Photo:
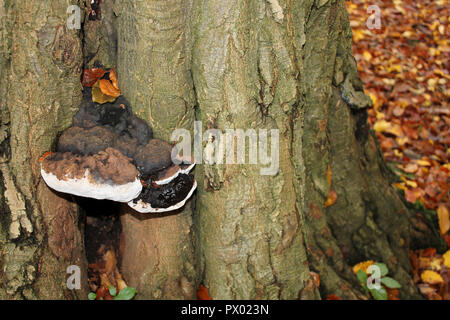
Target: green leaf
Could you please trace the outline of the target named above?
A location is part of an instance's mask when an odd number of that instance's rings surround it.
[[[389,277],[384,277],[382,278],[381,279],[381,283],[383,283],[386,287],[391,288],[401,288],[401,284],[394,279]]]
[[[388,299],[388,295],[387,292],[384,287],[381,287],[381,288],[377,290],[378,289],[369,289],[370,292],[373,298],[377,300],[386,300]]]
[[[110,285],[109,290],[110,295],[114,297],[115,295],[116,297],[117,292],[116,288],[112,285]]]
[[[134,297],[136,293],[136,289],[135,289],[131,287],[126,287],[119,291],[119,293],[114,298],[114,300],[130,300]]]
[[[92,292],[91,291],[88,295],[88,299],[91,300],[95,300],[96,298],[96,293]]]
[[[380,276],[382,277],[388,274],[388,269],[386,265],[387,264],[381,263],[375,263],[374,266],[378,266],[380,269]]]
[[[365,271],[363,270],[359,270],[356,275],[358,279],[361,283],[361,284],[366,285],[368,277]]]

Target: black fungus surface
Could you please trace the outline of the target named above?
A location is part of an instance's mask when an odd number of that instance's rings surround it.
[[[119,96],[113,103],[97,104],[92,101],[92,92],[91,88],[85,88],[83,94],[83,100],[79,110],[73,118],[72,125],[85,128],[90,128],[96,126],[100,126],[105,127],[118,135],[119,137],[134,138],[139,145],[146,145],[153,137],[153,133],[151,127],[142,119],[133,114],[132,108],[129,106],[129,102],[122,96]]]
[[[176,204],[184,200],[192,189],[194,182],[194,176],[187,174],[181,174],[169,183],[161,186],[157,186],[152,183],[152,179],[150,177],[146,182],[146,187],[142,191],[140,195],[132,201],[136,204],[139,199],[146,203],[150,203],[153,208],[167,208]]]

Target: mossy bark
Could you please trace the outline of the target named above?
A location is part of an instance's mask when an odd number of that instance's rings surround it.
[[[79,4],[74,1],[20,1],[0,0],[0,205],[0,299],[66,299],[83,298],[87,297],[86,261],[84,253],[82,228],[76,204],[70,198],[55,193],[48,188],[40,177],[39,157],[46,151],[50,150],[57,134],[68,126],[81,100],[81,90],[80,79],[82,59],[80,30],[68,30],[66,23],[68,16],[66,10],[70,4]],[[66,270],[69,265],[78,265],[81,271],[81,290],[69,290],[66,285],[67,274]]]

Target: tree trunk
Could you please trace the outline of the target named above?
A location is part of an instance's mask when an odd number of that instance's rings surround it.
[[[371,103],[363,93],[351,49],[351,30],[343,0],[237,0],[103,1],[101,22],[85,22],[83,33],[65,28],[67,1],[40,3],[34,0],[23,3],[0,0],[0,116],[0,164],[1,168],[0,263],[3,281],[0,285],[0,298],[86,298],[86,280],[81,291],[68,291],[65,286],[66,269],[69,264],[80,265],[85,280],[86,266],[83,243],[83,219],[70,197],[52,192],[39,177],[39,157],[50,148],[58,133],[67,127],[81,100],[80,78],[82,63],[89,65],[98,60],[117,69],[121,91],[137,114],[149,122],[158,138],[169,140],[174,129],[185,128],[193,133],[195,120],[204,129],[279,130],[279,169],[276,175],[262,175],[260,169],[267,165],[237,164],[198,164],[195,171],[198,187],[197,195],[180,211],[162,216],[143,216],[124,206],[121,211],[121,269],[127,282],[137,288],[139,299],[171,299],[194,298],[197,286],[203,282],[213,299],[318,299],[334,293],[344,299],[367,298],[349,266],[368,259],[387,263],[392,276],[402,284],[401,298],[420,298],[412,281],[409,258],[411,215],[391,185],[391,177],[367,123],[366,107]],[[330,190],[336,191],[337,200],[332,206],[324,206]],[[311,276],[311,270],[319,274],[321,283],[318,289]],[[211,142],[203,141],[202,147],[208,147]]]
[[[382,159],[367,125],[365,108],[370,104],[362,91],[351,49],[351,34],[344,1],[281,1],[271,0],[265,2],[223,1],[200,2],[195,5],[192,68],[200,119],[205,127],[228,128],[277,128],[280,132],[280,170],[277,176],[261,176],[257,168],[250,166],[198,166],[197,173],[199,184],[196,222],[205,271],[205,282],[213,297],[232,299],[274,298],[289,299],[318,297],[319,293],[313,284],[309,271],[316,271],[321,277],[320,295],[336,294],[343,298],[359,298],[362,294],[349,265],[368,259],[386,262],[394,277],[403,284],[402,297],[418,297],[410,276],[408,249],[409,243],[409,215],[401,200],[390,185]],[[333,206],[325,208],[324,203],[330,188],[337,192],[338,200]],[[331,187],[327,182],[328,166],[333,174]]]
[[[82,224],[77,207],[71,197],[54,192],[48,188],[40,177],[39,159],[45,151],[50,150],[57,134],[68,126],[81,101],[81,90],[80,77],[82,62],[80,30],[68,30],[66,26],[68,1],[57,1],[45,2],[37,0],[25,1],[0,0],[0,210],[0,262],[1,270],[0,299],[63,299],[84,298],[87,294],[87,266],[84,252]],[[77,265],[81,271],[81,290],[70,291],[66,286],[67,268],[71,265]]]
[[[123,94],[129,100],[134,112],[139,116],[148,121],[156,137],[169,141],[173,130],[177,128],[193,129],[195,100],[190,73],[190,59],[186,51],[186,38],[189,31],[186,16],[189,2],[178,0],[176,1],[122,1],[116,3],[119,23],[118,28],[118,62],[119,84]],[[192,235],[192,211],[193,203],[191,199],[181,211],[161,217],[135,214],[128,206],[124,207],[121,219],[123,231],[122,236],[122,270],[124,275],[137,290],[140,298],[194,299],[198,281]]]

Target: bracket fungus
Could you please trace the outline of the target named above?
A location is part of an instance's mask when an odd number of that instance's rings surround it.
[[[171,160],[172,145],[164,141],[153,138],[153,130],[144,120],[134,115],[126,99],[122,96],[117,97],[113,102],[97,103],[92,100],[92,88],[84,87],[83,100],[79,110],[73,118],[72,125],[61,134],[56,145],[56,152],[47,152],[41,159],[41,175],[48,186],[57,191],[84,197],[125,202],[136,211],[143,213],[172,211],[182,207],[192,195],[197,185],[193,175],[188,174],[195,165],[192,159],[177,159],[177,165]]]

